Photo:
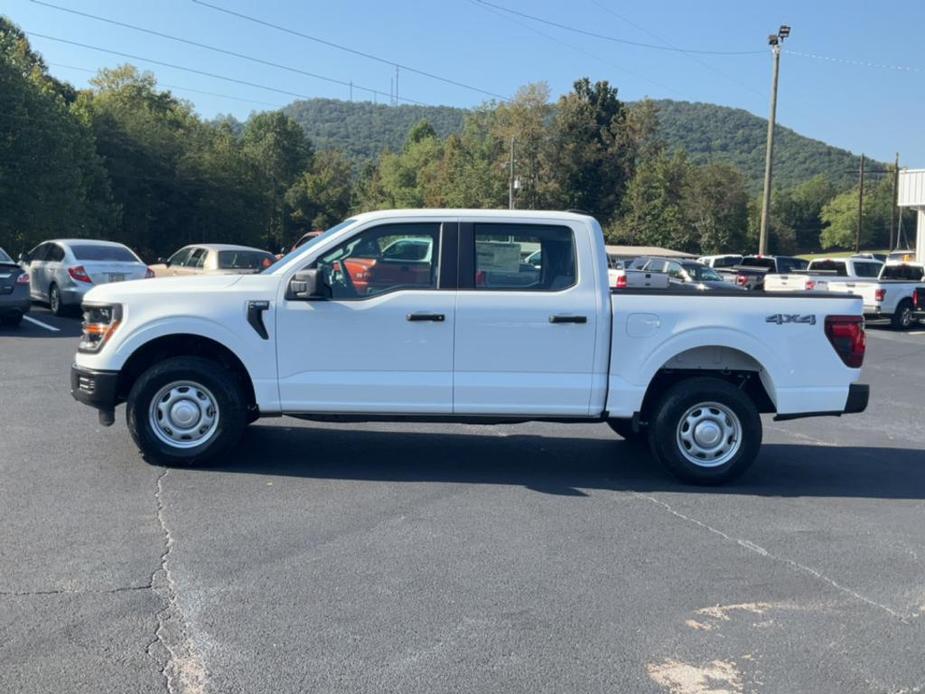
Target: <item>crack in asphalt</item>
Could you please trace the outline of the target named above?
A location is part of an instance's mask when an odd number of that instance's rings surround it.
[[[136,585],[119,587],[108,589],[51,589],[28,591],[0,591],[0,597],[24,597],[66,595],[105,594],[112,594],[122,592],[148,590],[152,588],[152,584],[145,584],[141,585]]]
[[[841,592],[857,600],[883,611],[904,624],[909,624],[916,617],[900,613],[888,606],[873,600],[841,584],[817,570],[788,558],[775,555],[764,548],[746,539],[734,537],[704,522],[686,515],[676,510],[669,504],[655,497],[637,492],[632,492],[633,496],[663,508],[669,513],[686,522],[692,524],[718,536],[727,541],[733,542],[747,550],[788,566],[800,572],[808,574]]]
[[[169,468],[164,467],[156,480],[155,497],[157,513],[156,517],[163,539],[163,549],[158,566],[151,575],[150,588],[164,601],[164,607],[157,613],[155,633],[146,648],[146,653],[157,662],[168,694],[201,694],[205,691],[206,672],[190,635],[190,628],[179,603],[177,586],[169,563],[175,542],[164,515],[163,483],[169,472]]]

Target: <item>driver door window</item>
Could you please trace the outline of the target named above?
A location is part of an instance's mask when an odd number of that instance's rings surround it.
[[[332,300],[362,299],[404,289],[417,290],[437,289],[438,283],[439,240],[440,227],[439,223],[410,223],[378,226],[362,232],[317,260],[312,266],[321,270],[323,282],[330,288]]]

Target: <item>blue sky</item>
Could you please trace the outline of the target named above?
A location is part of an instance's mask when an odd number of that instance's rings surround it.
[[[794,27],[782,58],[778,121],[798,132],[884,161],[899,151],[904,166],[925,167],[925,129],[920,125],[925,107],[925,59],[918,47],[925,18],[925,1],[907,0],[888,2],[833,0],[763,2],[727,0],[624,2],[620,0],[489,0],[495,4],[563,24],[632,41],[708,51],[758,51],[747,55],[698,55],[645,48],[580,35],[480,5],[476,0],[298,2],[294,0],[207,0],[213,4],[502,95],[510,95],[523,83],[546,80],[555,96],[565,92],[579,75],[611,81],[628,101],[646,96],[718,103],[767,116],[771,65],[766,36],[784,22]],[[190,0],[47,0],[52,3],[212,45],[355,84],[354,99],[373,99],[360,85],[380,90],[379,101],[388,101],[393,67],[212,10]],[[0,10],[25,30],[157,60],[302,95],[348,99],[350,88],[66,13],[26,0],[4,0]],[[130,61],[149,69],[207,118],[222,112],[244,118],[252,111],[284,105],[296,97],[32,36],[33,45],[51,65],[52,74],[84,87],[95,69]],[[400,96],[431,104],[473,106],[490,97],[403,70],[400,75]]]

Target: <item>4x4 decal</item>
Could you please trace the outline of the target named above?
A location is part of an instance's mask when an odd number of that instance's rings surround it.
[[[774,323],[778,325],[788,324],[792,323],[814,325],[816,324],[816,316],[813,314],[804,315],[796,314],[773,314],[766,317],[766,323]]]

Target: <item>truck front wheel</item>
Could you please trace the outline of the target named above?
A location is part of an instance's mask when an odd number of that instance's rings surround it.
[[[218,363],[199,357],[174,357],[155,364],[140,375],[132,387],[127,399],[127,426],[147,462],[169,465],[191,465],[222,454],[237,442],[246,424],[246,402],[239,386]]]
[[[694,377],[676,383],[663,394],[650,417],[649,442],[653,455],[675,475],[685,482],[696,484],[721,484],[732,480],[744,472],[754,461],[761,445],[762,427],[757,407],[748,395],[724,380],[708,377]]]

